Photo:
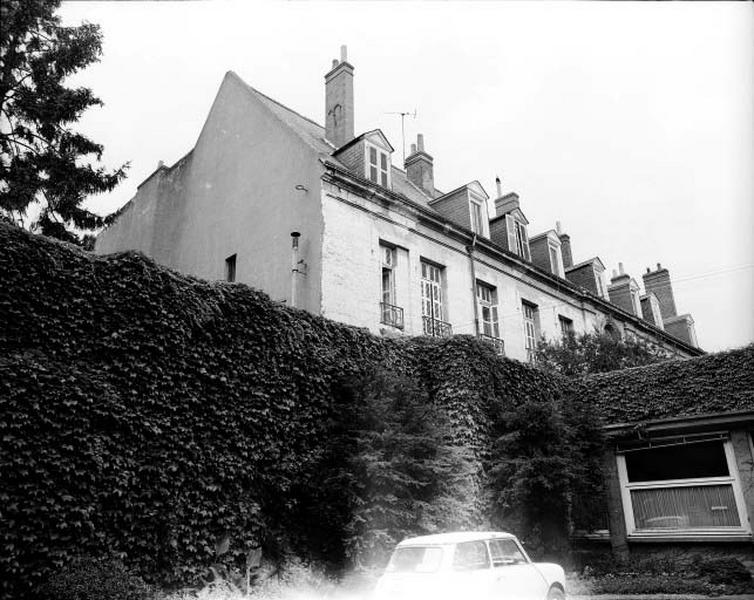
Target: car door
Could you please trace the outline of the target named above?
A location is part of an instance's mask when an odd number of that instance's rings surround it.
[[[546,597],[548,586],[544,578],[525,554],[515,539],[509,538],[488,540],[494,575],[493,596],[499,600],[542,600]]]
[[[487,545],[484,540],[457,543],[455,547],[451,566],[452,574],[450,588],[446,590],[448,597],[465,598],[477,598],[488,599],[493,574],[491,566],[491,562]]]

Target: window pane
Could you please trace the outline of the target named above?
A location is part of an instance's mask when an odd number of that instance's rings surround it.
[[[387,172],[382,172],[381,175],[381,185],[385,187],[388,187],[388,181]]]
[[[442,557],[442,549],[438,547],[405,547],[396,549],[390,561],[386,571],[393,572],[422,572],[426,573],[435,571],[439,568]]]
[[[632,490],[631,495],[636,529],[683,529],[707,527],[740,527],[740,521],[731,484],[725,485],[679,487],[662,489]]]
[[[375,166],[376,168],[377,162],[377,152],[375,148],[371,147],[369,149],[369,160],[370,164]]]
[[[729,476],[723,441],[709,441],[627,452],[625,456],[628,480],[632,482]]]
[[[370,180],[376,183],[378,182],[378,174],[376,166],[372,166],[371,168],[370,166]]]
[[[381,167],[383,171],[387,171],[387,155],[383,153],[380,153],[381,163]]]
[[[476,569],[489,568],[489,558],[485,542],[477,541],[473,542],[459,543],[456,547],[453,562],[453,567],[462,570],[472,570]]]
[[[524,563],[526,560],[517,545],[513,540],[491,540],[489,543],[493,566],[497,566],[515,563]]]

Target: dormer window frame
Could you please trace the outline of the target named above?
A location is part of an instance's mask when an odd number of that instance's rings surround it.
[[[548,254],[551,265],[551,270],[557,277],[565,278],[565,274],[562,256],[561,246],[548,239],[547,246],[548,244]]]
[[[391,190],[391,153],[385,149],[378,145],[365,140],[364,143],[364,161],[365,175],[366,179],[376,184]],[[373,157],[376,162],[371,162]],[[372,175],[374,169],[374,178]]]
[[[471,231],[482,237],[489,238],[489,217],[487,209],[486,198],[470,190],[468,194],[470,227]]]
[[[512,215],[506,215],[506,218],[509,218],[512,223],[513,229],[513,234],[515,246],[510,250],[527,261],[531,261],[531,253],[529,245],[528,234],[526,228],[526,224],[519,220]]]

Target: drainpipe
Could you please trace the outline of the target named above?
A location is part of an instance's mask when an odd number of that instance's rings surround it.
[[[480,332],[479,325],[479,313],[478,304],[476,298],[476,286],[475,263],[473,255],[477,239],[477,234],[474,232],[471,245],[466,246],[469,258],[472,283],[472,298],[474,313],[475,336],[478,337]]]
[[[299,268],[299,239],[301,235],[299,231],[293,231],[291,234],[292,247],[291,268],[291,307],[297,307],[297,283]]]

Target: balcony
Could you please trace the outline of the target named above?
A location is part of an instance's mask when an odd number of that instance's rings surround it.
[[[380,302],[381,319],[381,323],[400,329],[404,329],[404,312],[402,308],[388,303]]]
[[[423,334],[436,337],[448,337],[453,335],[451,324],[440,320],[434,319],[428,316],[423,316]]]
[[[505,356],[504,340],[503,339],[484,334],[479,334],[479,339],[486,343],[490,344],[493,348],[495,352],[498,356]]]

